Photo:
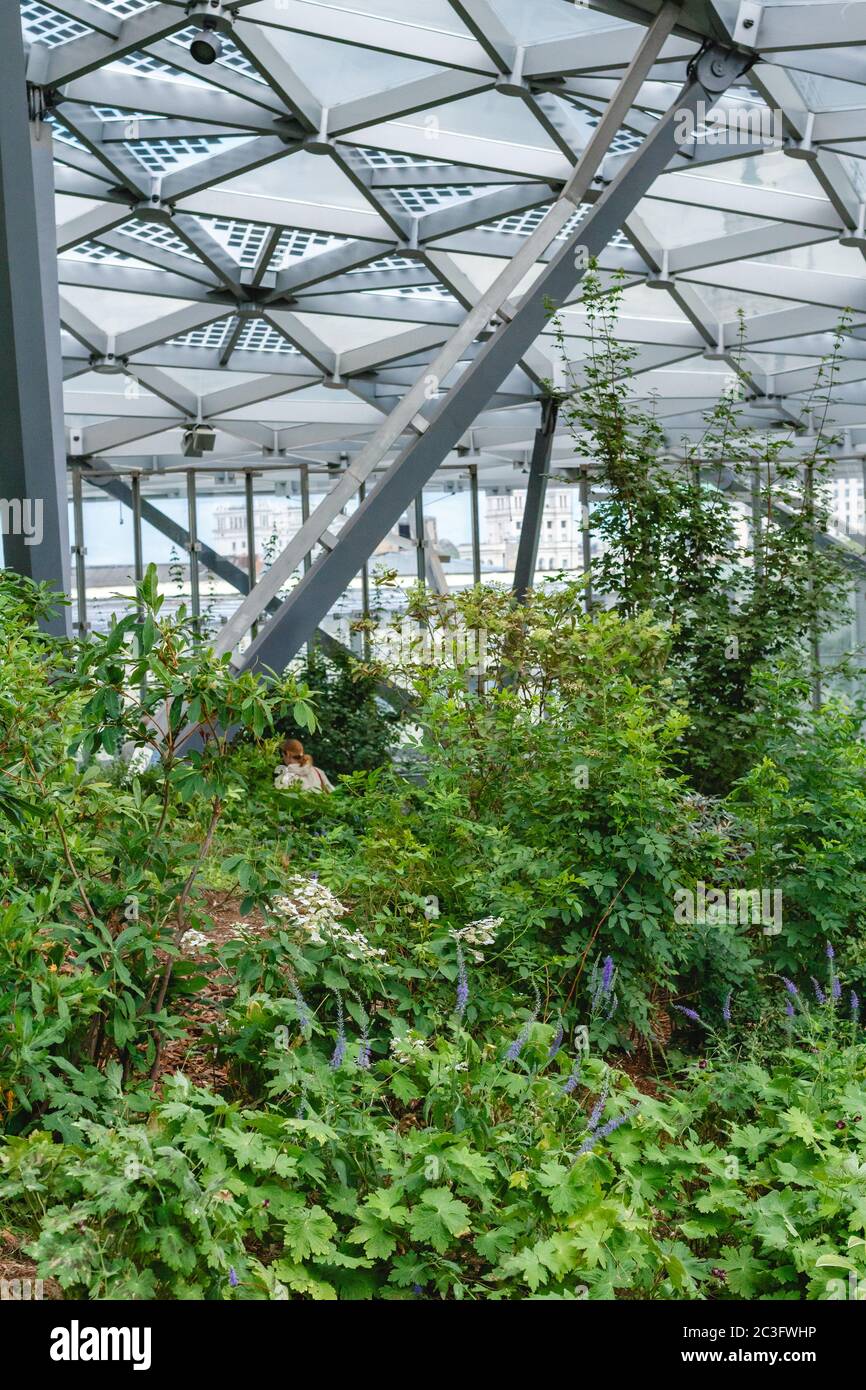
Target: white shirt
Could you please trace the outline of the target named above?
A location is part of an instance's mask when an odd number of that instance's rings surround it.
[[[274,777],[274,786],[279,789],[286,789],[291,786],[298,785],[305,790],[320,794],[324,790],[330,792],[335,789],[321,770],[310,764],[304,766],[280,764],[275,770]]]

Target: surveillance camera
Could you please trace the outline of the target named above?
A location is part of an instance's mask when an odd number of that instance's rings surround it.
[[[202,65],[212,65],[222,54],[222,42],[218,33],[208,28],[202,28],[192,40],[190,46],[190,52],[195,61]]]
[[[205,452],[212,452],[215,444],[215,431],[212,426],[196,425],[183,432],[182,441],[182,453],[183,457],[201,458]]]

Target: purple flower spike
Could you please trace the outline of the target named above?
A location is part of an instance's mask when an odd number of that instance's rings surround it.
[[[824,1005],[826,1001],[826,997],[819,983],[815,977],[810,977],[812,982],[817,1002],[820,1005]]]
[[[572,1070],[563,1088],[563,1094],[570,1095],[577,1087],[581,1079],[581,1071],[582,1063],[579,1057],[573,1065]]]
[[[796,985],[788,977],[782,976],[781,978],[787,992],[792,996],[797,996],[799,992]]]
[[[337,1035],[335,1047],[329,1063],[330,1067],[335,1070],[341,1068],[346,1052],[346,1040],[342,1002],[339,998],[338,1001],[337,1024]]]
[[[604,1110],[606,1103],[609,1090],[609,1079],[606,1078],[602,1091],[594,1107],[589,1120],[589,1131],[592,1132],[596,1130]]]
[[[599,1141],[608,1136],[628,1121],[636,1114],[639,1107],[637,1105],[622,1115],[610,1120],[594,1133],[590,1133],[584,1140],[578,1151],[578,1157],[590,1151]]]
[[[842,995],[842,989],[841,982],[838,977],[834,973],[831,983],[831,993],[834,1001],[838,1001]]]
[[[234,1267],[232,1266],[229,1270],[229,1283],[232,1288],[238,1287],[239,1282],[238,1277]]]
[[[521,1030],[518,1036],[510,1045],[505,1055],[504,1061],[514,1062],[518,1059],[530,1036],[533,1025],[537,1018],[541,1005],[540,995],[536,987],[534,1008]]]
[[[458,969],[457,991],[455,1009],[458,1018],[462,1020],[469,998],[469,987],[464,955],[459,941],[456,946]]]
[[[550,1047],[548,1054],[548,1062],[555,1058],[562,1045],[564,1037],[564,1029],[561,1021],[560,1021]]]
[[[703,1024],[703,1021],[697,1013],[697,1012],[687,1007],[678,1005],[673,1005],[672,1007],[692,1021]]]
[[[826,955],[828,960],[833,961],[835,957],[834,949],[831,943],[827,941],[826,946]]]
[[[856,1022],[859,1018],[860,1003],[859,998],[855,991],[851,989],[850,996],[850,1006],[851,1018]]]
[[[785,1009],[786,1014],[789,1018],[793,1018],[795,1016],[795,1012],[793,1004],[789,1000],[786,1004]]]
[[[612,958],[609,954],[603,961],[602,981],[601,981],[602,991],[604,995],[608,994],[612,986],[614,971],[614,963]]]
[[[723,1022],[729,1023],[731,1020],[731,1009],[732,991],[729,992],[724,1002],[722,1013]]]
[[[528,1040],[534,1020],[534,1018],[530,1018],[524,1025],[518,1036],[510,1045],[505,1055],[505,1060],[511,1062],[517,1061],[521,1053]]]

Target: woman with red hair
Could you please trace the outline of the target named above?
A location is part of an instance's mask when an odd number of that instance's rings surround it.
[[[275,787],[281,789],[297,786],[304,790],[317,793],[332,792],[334,788],[323,771],[314,765],[312,757],[305,753],[302,743],[295,739],[287,739],[283,745],[281,764],[275,769],[274,780]]]

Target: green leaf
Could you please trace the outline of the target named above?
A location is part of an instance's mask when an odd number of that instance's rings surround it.
[[[337,1293],[333,1285],[316,1277],[301,1266],[280,1259],[273,1266],[273,1274],[293,1292],[310,1297],[314,1301],[337,1301]]]
[[[410,1218],[410,1232],[414,1239],[428,1243],[441,1254],[447,1250],[455,1238],[468,1234],[471,1228],[468,1205],[455,1198],[448,1188],[427,1189],[422,1195],[420,1204],[413,1208]]]
[[[307,1207],[300,1198],[297,1207],[282,1212],[283,1235],[285,1246],[295,1260],[304,1260],[312,1256],[324,1256],[331,1248],[331,1240],[338,1229],[327,1212],[320,1206]]]

